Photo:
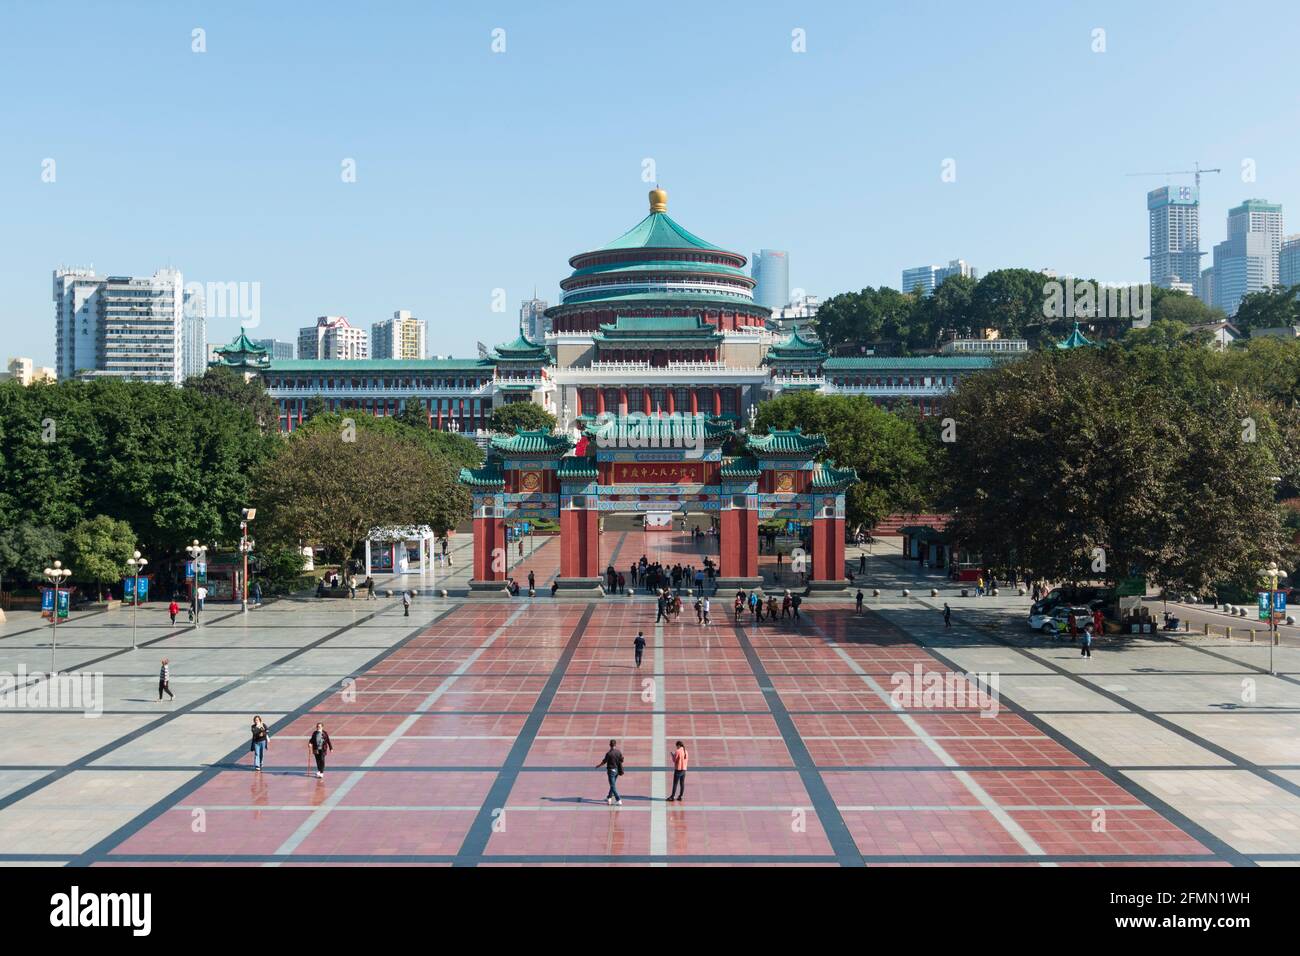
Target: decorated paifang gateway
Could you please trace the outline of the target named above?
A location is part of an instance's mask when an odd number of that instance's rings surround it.
[[[718,590],[759,586],[758,527],[761,520],[778,517],[812,525],[811,552],[805,559],[809,590],[838,590],[844,587],[844,492],[858,478],[855,471],[815,460],[826,448],[825,438],[795,429],[744,438],[739,456],[724,457],[723,446],[739,436],[726,419],[666,413],[604,414],[585,422],[581,441],[543,431],[519,431],[514,435],[493,437],[484,466],[461,471],[461,481],[471,489],[473,502],[474,562],[471,594],[496,594],[506,587],[506,525],[525,520],[558,519],[561,537],[558,588],[568,592],[603,594],[599,520],[610,513],[705,513],[712,519],[719,539]]]
[[[627,232],[598,249],[571,257],[571,274],[561,282],[562,302],[546,311],[553,329],[542,343],[519,337],[490,351],[487,357],[464,359],[276,360],[241,333],[230,345],[216,350],[216,361],[248,375],[260,375],[279,410],[280,429],[290,431],[305,421],[309,401],[319,398],[327,411],[359,411],[381,416],[398,415],[414,404],[426,414],[430,427],[456,431],[488,442],[487,424],[494,407],[530,400],[554,414],[567,434],[600,414],[694,413],[743,425],[755,403],[791,391],[864,395],[883,405],[908,400],[929,414],[962,376],[994,364],[989,356],[943,355],[901,358],[871,355],[830,357],[818,342],[797,331],[788,337],[769,323],[770,310],[755,302],[745,256],[722,249],[689,232],[668,215],[666,191],[651,190],[649,214]]]

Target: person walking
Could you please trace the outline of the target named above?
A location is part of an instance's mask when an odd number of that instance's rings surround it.
[[[977,580],[977,584],[976,588],[977,596],[983,596],[984,592],[984,579],[981,575]]]
[[[864,594],[862,590],[858,588],[855,598],[855,614],[859,615],[863,612]]]
[[[859,559],[859,574],[865,574],[866,568],[866,554],[860,554]]]
[[[326,754],[332,750],[332,743],[323,723],[318,722],[308,740],[310,754],[314,757],[316,765],[316,778],[323,778],[326,760]]]
[[[411,602],[409,592],[403,590],[402,598],[402,602],[404,613],[404,617],[409,617],[409,613]]]
[[[655,624],[659,623],[667,619],[666,597],[662,593],[657,597],[656,608],[656,615]]]
[[[1091,623],[1084,626],[1081,641],[1081,657],[1091,658],[1091,647],[1093,636],[1092,627]]]
[[[710,613],[711,611],[711,603],[709,597],[703,597],[703,623],[706,627],[711,625]]]
[[[781,617],[783,620],[791,615],[792,607],[792,598],[790,590],[786,589],[782,598],[781,609]]]
[[[742,591],[738,591],[735,598],[734,605],[734,617],[737,622],[740,620],[745,603],[744,593]]]
[[[535,590],[535,575],[534,571],[530,569],[528,573],[528,583],[529,591],[532,592]]]
[[[205,608],[205,602],[208,595],[208,589],[204,586],[199,586],[197,593],[198,610],[201,614]]]
[[[259,581],[254,581],[253,583],[251,592],[254,606],[256,607],[260,607],[262,603],[262,593]]]
[[[679,802],[684,800],[685,778],[688,765],[688,753],[682,741],[678,740],[671,758],[673,763],[673,774],[672,791],[667,799],[670,803],[675,800]]]
[[[609,742],[609,749],[602,759],[596,766],[606,770],[609,784],[609,789],[606,799],[607,804],[622,806],[622,801],[616,786],[617,778],[624,774],[624,758],[622,752],[618,749],[616,740],[612,739]]]
[[[170,618],[171,624],[174,625],[179,611],[179,604],[174,598],[168,606],[168,611]]]
[[[260,715],[255,715],[252,722],[251,731],[251,740],[250,749],[254,756],[254,772],[261,772],[265,754],[270,738],[269,731]]]
[[[951,628],[951,607],[945,602],[943,609],[943,616],[945,628],[947,629]]]
[[[364,585],[367,592],[367,600],[375,600],[375,585],[373,577],[368,575]]]
[[[701,598],[697,596],[693,603],[693,607],[697,616],[697,626],[703,626],[703,603]]]
[[[800,620],[800,608],[802,601],[802,597],[798,594],[794,594],[792,597],[792,603],[793,617],[795,621]]]
[[[169,658],[162,658],[159,676],[159,687],[158,700],[161,702],[163,698],[163,694],[166,693],[170,700],[174,700],[175,696],[170,690],[169,684],[170,680],[170,671]]]
[[[637,636],[634,641],[635,666],[638,668],[641,666],[644,649],[647,644],[642,631],[638,631]]]

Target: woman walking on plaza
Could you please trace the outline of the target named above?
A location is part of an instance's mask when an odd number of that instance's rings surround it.
[[[159,691],[158,700],[161,702],[163,698],[163,694],[166,693],[170,700],[174,700],[175,696],[170,690],[169,686],[170,676],[169,658],[162,658],[159,676]]]
[[[326,760],[326,754],[333,750],[331,740],[322,723],[318,721],[314,731],[308,739],[310,755],[314,756],[317,770],[316,774],[317,778],[323,778]]]
[[[255,715],[251,727],[251,740],[250,749],[254,756],[254,772],[261,772],[266,749],[270,738],[269,731],[260,715]]]
[[[177,601],[173,599],[168,606],[168,611],[170,618],[171,624],[174,625],[179,611],[179,605]]]

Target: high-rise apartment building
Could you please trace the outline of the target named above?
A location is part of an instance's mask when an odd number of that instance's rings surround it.
[[[272,338],[254,340],[254,343],[266,349],[272,360],[295,360],[295,346],[294,342],[288,342]]]
[[[1199,190],[1192,186],[1164,186],[1147,193],[1147,205],[1149,216],[1149,244],[1150,280],[1152,285],[1170,289],[1177,288],[1197,294],[1201,271],[1199,241]]]
[[[411,359],[424,360],[426,351],[426,321],[415,319],[407,309],[394,312],[393,318],[372,324],[371,331],[371,356],[376,359]]]
[[[950,260],[947,266],[930,265],[905,269],[902,273],[902,292],[911,294],[919,287],[924,296],[929,296],[946,279],[956,276],[978,279],[978,271],[963,259]]]
[[[366,359],[370,357],[367,330],[354,327],[343,316],[323,316],[318,318],[315,325],[300,329],[298,343],[298,356],[300,360],[311,360]]]
[[[1300,284],[1300,234],[1284,237],[1279,254],[1279,284],[1288,288]]]
[[[548,307],[548,302],[534,297],[521,302],[519,322],[520,334],[529,341],[539,344],[544,344],[546,333],[551,331],[550,320],[545,317],[545,311]]]
[[[789,259],[787,251],[763,249],[753,255],[751,261],[751,276],[756,282],[753,292],[754,301],[763,306],[773,309],[785,307],[790,299],[789,274]]]
[[[161,269],[151,277],[101,276],[87,269],[56,269],[53,274],[53,295],[56,323],[56,365],[58,377],[65,380],[79,374],[121,377],[179,385],[184,376],[184,307],[183,277],[178,270]]]
[[[1214,246],[1214,304],[1230,317],[1235,315],[1245,295],[1273,288],[1279,281],[1279,263],[1282,240],[1282,206],[1253,198],[1229,211],[1227,223],[1228,238]]]
[[[1215,307],[1214,290],[1214,270],[1212,266],[1206,268],[1201,271],[1198,289],[1198,298],[1206,305],[1210,307]]]
[[[0,371],[0,381],[16,380],[25,387],[35,382],[48,381],[55,381],[54,369],[49,367],[35,367],[32,358],[24,357],[10,358],[5,371]]]
[[[197,289],[183,293],[182,342],[182,379],[203,375],[207,369],[206,324],[206,304],[203,292]]]

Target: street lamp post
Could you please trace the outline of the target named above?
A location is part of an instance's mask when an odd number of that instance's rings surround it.
[[[200,627],[200,609],[198,596],[199,588],[199,570],[201,565],[205,566],[206,546],[201,545],[196,538],[185,550],[190,555],[194,572],[191,585],[191,605],[194,616],[195,628]]]
[[[139,591],[138,583],[140,573],[148,562],[146,558],[141,557],[141,553],[137,549],[131,558],[127,560],[132,576],[132,603],[133,611],[132,634],[132,649],[137,650],[137,634]]]
[[[1269,671],[1270,675],[1275,674],[1274,663],[1274,647],[1279,639],[1279,635],[1274,604],[1279,578],[1285,578],[1288,574],[1277,566],[1275,561],[1270,563],[1267,567],[1261,570],[1260,575],[1269,582],[1267,606],[1269,616],[1270,650],[1270,664]]]
[[[63,568],[61,561],[57,560],[53,562],[53,567],[44,569],[43,574],[54,585],[54,595],[52,611],[51,664],[50,672],[52,680],[56,671],[57,622],[59,611],[59,595],[61,582],[72,575],[70,569]]]

